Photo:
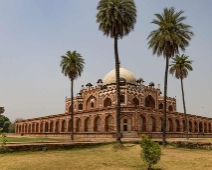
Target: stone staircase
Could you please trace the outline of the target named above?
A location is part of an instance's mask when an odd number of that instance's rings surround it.
[[[125,138],[138,138],[138,136],[137,132],[133,131],[128,131],[130,132],[121,132],[124,139]]]

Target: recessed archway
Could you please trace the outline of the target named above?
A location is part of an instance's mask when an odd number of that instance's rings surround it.
[[[180,132],[180,122],[177,118],[175,121],[176,128],[176,132]]]
[[[121,119],[121,131],[131,131],[131,127],[132,129],[131,124],[131,118],[127,116],[123,116]]]
[[[98,116],[97,116],[94,121],[94,131],[99,132],[103,131],[102,130],[102,121],[100,117]]]
[[[112,105],[111,99],[110,98],[106,98],[104,101],[104,107],[107,107]]]
[[[110,115],[106,117],[106,131],[114,131],[114,119],[112,115]]]
[[[189,132],[192,132],[193,126],[192,128],[192,123],[193,122],[189,121]]]
[[[142,115],[140,115],[138,119],[138,130],[142,132],[146,132],[146,118]]]
[[[155,108],[155,102],[154,98],[150,95],[148,95],[145,99],[145,106],[148,107]]]
[[[133,106],[138,106],[139,105],[139,101],[136,97],[134,98],[133,98],[132,102]]]
[[[61,125],[61,132],[65,132],[65,128],[66,122],[65,120],[62,120]]]
[[[83,105],[84,104],[80,103],[78,105],[78,110],[83,110]]]
[[[168,132],[173,132],[173,122],[171,118],[168,118]]]
[[[158,109],[163,109],[163,104],[161,102],[158,106]]]
[[[76,122],[76,130],[77,132],[81,132],[82,130],[82,122],[80,118],[78,118]]]
[[[168,108],[168,109],[171,113],[173,111],[173,107],[170,105]]]
[[[85,120],[85,126],[83,127],[85,127],[84,131],[87,132],[91,132],[91,121],[89,117],[88,116]]]

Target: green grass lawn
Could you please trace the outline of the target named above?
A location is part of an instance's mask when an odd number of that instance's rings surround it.
[[[0,157],[0,169],[3,170],[60,170],[125,170],[144,170],[148,168],[144,163],[140,157],[141,149],[139,145],[133,144],[125,144],[125,148],[121,149],[114,148],[113,144],[106,145],[90,148],[79,149],[50,151],[42,152],[44,151],[30,152],[21,152],[1,154]],[[153,166],[154,170],[196,170],[212,170],[212,151],[206,150],[188,149],[176,148],[172,147],[168,147],[162,150],[163,154],[159,163]]]

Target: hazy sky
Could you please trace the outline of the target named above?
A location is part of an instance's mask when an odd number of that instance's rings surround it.
[[[60,62],[60,56],[65,54],[69,50],[77,50],[85,59],[86,64],[85,69],[82,75],[75,83],[74,90],[77,94],[82,85],[89,82],[96,86],[97,79],[102,78],[110,71],[114,68],[114,61],[113,40],[104,36],[102,32],[98,30],[98,25],[95,17],[97,12],[96,7],[100,0],[0,0],[0,106],[4,106],[6,110],[4,114],[12,121],[16,118],[20,117],[25,119],[50,115],[64,113],[65,109],[65,96],[70,97],[70,83],[68,78],[61,73]],[[212,75],[211,77],[212,69],[212,18],[212,0],[206,0],[135,0],[137,8],[137,22],[135,26],[135,30],[126,37],[119,41],[119,51],[122,67],[132,72],[137,78],[142,77],[145,81],[146,86],[152,80],[156,85],[161,83],[161,89],[163,93],[163,86],[165,66],[165,61],[163,57],[153,56],[151,49],[148,49],[146,38],[151,31],[156,28],[151,22],[154,18],[154,13],[162,13],[163,8],[174,6],[176,11],[183,10],[185,11],[183,15],[187,17],[186,23],[193,26],[192,32],[196,33],[185,53],[194,61],[193,65],[194,71],[189,73],[188,77],[184,82],[185,94],[187,110],[188,114],[196,114],[202,116],[212,117]],[[168,84],[168,96],[173,97],[177,96],[177,111],[183,111],[180,81],[169,75]]]

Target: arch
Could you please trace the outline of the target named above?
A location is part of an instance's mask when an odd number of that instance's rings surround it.
[[[150,95],[148,95],[145,99],[145,106],[148,107],[155,108],[155,102],[154,98]]]
[[[104,107],[107,107],[112,105],[111,99],[107,97],[104,101]]]
[[[121,116],[121,129],[120,127],[121,131],[131,131],[132,127],[131,126],[131,122],[132,122],[131,118],[127,116],[123,116],[122,118]]]
[[[96,104],[97,106],[96,102],[96,98],[92,95],[87,99],[86,106],[87,109],[92,109],[96,108]]]
[[[139,100],[135,97],[134,99],[133,97],[132,103],[134,106],[138,106],[139,104]]]
[[[48,122],[45,122],[45,132],[48,132],[48,126],[49,128],[48,124],[49,126]]]
[[[208,124],[204,123],[204,133],[207,133],[207,125]]]
[[[189,132],[192,132],[193,126],[192,128],[192,123],[189,119]]]
[[[29,124],[28,133],[29,133],[33,132],[31,131],[32,129],[31,125],[32,127],[32,124]]]
[[[183,132],[186,132],[185,120],[183,120]]]
[[[142,115],[140,115],[138,119],[138,131],[141,131],[146,132],[146,118]]]
[[[84,127],[85,127],[84,131],[87,132],[91,132],[91,121],[90,117],[88,117],[85,119],[85,123]]]
[[[196,132],[197,134],[198,130],[198,125],[196,121],[194,123],[194,132]]]
[[[159,130],[159,132],[162,132],[163,130],[163,118],[161,116],[159,120],[159,126],[158,124]]]
[[[59,121],[57,120],[55,124],[55,132],[58,133],[59,131]]]
[[[211,133],[211,123],[208,123],[208,133]]]
[[[111,132],[109,131],[114,131],[114,119],[112,115],[110,115],[106,117],[106,129],[105,127],[106,131]]]
[[[168,118],[168,132],[173,132],[173,122],[171,118]]]
[[[36,133],[40,132],[39,131],[39,123],[36,123]]]
[[[76,122],[76,132],[81,132],[82,130],[82,122],[80,118],[78,118]]]
[[[36,132],[35,131],[35,123],[32,123],[32,133]]]
[[[24,132],[27,133],[27,124],[25,124],[24,127]]]
[[[173,110],[173,109],[172,105],[169,105],[168,110],[168,111],[172,112]]]
[[[18,130],[19,128],[19,133],[21,133],[21,125],[19,125]]]
[[[152,116],[150,116],[149,119],[149,131],[152,132],[156,132],[156,119]]]
[[[43,129],[43,122],[41,122],[40,125],[40,133],[44,132]]]
[[[71,126],[71,119],[69,119],[68,124],[68,132],[71,132],[71,128],[70,130]]]
[[[66,125],[65,127],[66,123],[66,120],[62,120],[61,125],[61,132],[65,132],[65,129]]]
[[[180,132],[180,122],[177,118],[175,121],[176,129],[175,127],[176,131],[176,132]]]
[[[124,95],[120,95],[120,103],[124,103],[125,101],[125,96]]]
[[[78,105],[78,110],[83,110],[83,105],[84,104],[80,103]]]
[[[163,109],[163,104],[161,102],[158,106],[158,109]]]
[[[50,124],[50,132],[53,132],[53,121],[51,121]]]
[[[97,116],[94,120],[94,131],[97,132],[101,132],[102,130],[102,121],[100,117],[101,116]]]
[[[199,132],[202,133],[203,131],[203,126],[202,122],[199,122]]]

